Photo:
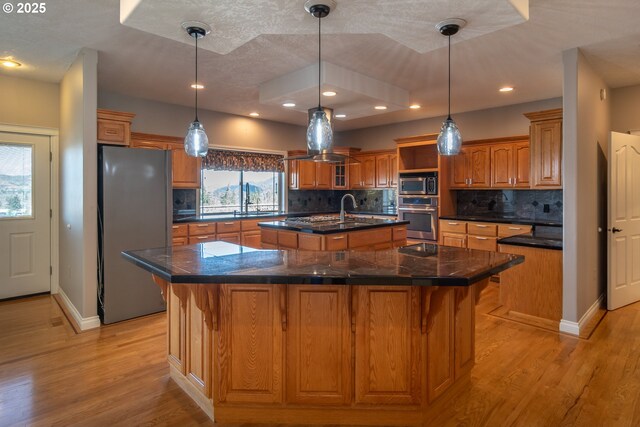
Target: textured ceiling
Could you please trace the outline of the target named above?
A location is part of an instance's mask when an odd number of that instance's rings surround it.
[[[474,27],[474,17],[455,13],[457,1],[443,0],[435,3],[448,4],[454,16],[466,19],[470,24],[458,35],[454,36],[452,50],[452,113],[461,112],[562,96],[562,50],[580,47],[594,68],[612,88],[640,84],[640,0],[530,0],[529,21],[469,39],[462,39]],[[13,56],[25,65],[16,70],[0,70],[2,74],[55,82],[59,81],[81,47],[99,50],[98,76],[100,89],[158,101],[192,106],[193,46],[185,34],[182,42],[121,25],[119,0],[61,0],[47,3],[47,13],[40,15],[0,14],[0,57]],[[200,54],[200,77],[206,87],[198,98],[204,108],[242,115],[258,110],[260,118],[305,126],[307,113],[260,102],[259,89],[262,84],[317,63],[317,36],[313,20],[302,8],[304,1],[291,1],[299,5],[299,18],[312,24],[307,34],[263,34],[251,39],[226,55],[204,50]],[[447,49],[442,47],[421,53],[391,38],[384,28],[373,34],[342,33],[336,27],[323,38],[323,60],[335,65],[402,89],[409,94],[409,102],[422,104],[421,110],[401,110],[334,123],[337,131],[446,114],[447,105],[446,74]],[[415,0],[414,14],[422,18],[425,5],[432,5],[433,0]],[[324,106],[335,107],[343,101],[340,95],[323,101]],[[515,86],[516,90],[507,94],[498,93],[497,88],[507,84]],[[199,0],[173,0],[186,8]],[[171,30],[180,31],[181,18],[177,16]],[[343,5],[339,2],[335,14],[327,16],[325,28]],[[492,7],[484,7],[484,15],[490,16]],[[443,47],[445,39],[433,30]],[[216,1],[231,6],[234,1]]]

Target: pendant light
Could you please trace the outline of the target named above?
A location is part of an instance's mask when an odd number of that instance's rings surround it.
[[[333,134],[330,122],[326,114],[321,105],[321,20],[329,14],[331,9],[329,5],[325,4],[309,4],[308,1],[305,7],[311,15],[318,19],[318,107],[311,115],[307,131],[307,149],[309,155],[318,155],[323,153],[330,152],[333,145]]]
[[[460,29],[467,22],[461,19],[454,18],[440,22],[436,27],[441,34],[448,37],[448,116],[441,128],[440,133],[437,138],[437,148],[440,155],[449,156],[459,154],[462,143],[462,138],[459,129],[451,117],[451,36],[457,34]]]
[[[188,156],[195,157],[205,157],[208,151],[208,139],[203,126],[198,119],[198,68],[198,39],[205,37],[208,32],[204,26],[193,25],[189,25],[184,28],[189,35],[195,39],[195,81],[194,86],[196,87],[195,92],[195,120],[189,125],[187,134],[184,141],[184,147]],[[198,23],[187,23],[190,24],[200,24]]]

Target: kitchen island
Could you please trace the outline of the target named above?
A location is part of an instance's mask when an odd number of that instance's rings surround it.
[[[168,309],[168,355],[171,376],[215,422],[241,423],[248,422],[273,423],[401,425],[424,425],[448,396],[467,383],[474,360],[475,300],[490,276],[522,262],[521,256],[424,244],[374,251],[257,250],[224,242],[214,242],[194,245],[123,252],[124,257],[152,273],[166,300]]]

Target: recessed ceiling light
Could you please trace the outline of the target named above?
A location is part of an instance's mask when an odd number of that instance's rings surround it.
[[[333,117],[340,118],[345,118],[346,116],[346,114],[335,114],[335,116]]]
[[[16,68],[21,66],[22,64],[16,61],[9,59],[4,59],[0,60],[2,65],[5,67],[10,68]]]
[[[321,94],[328,97],[332,97],[336,95],[336,92],[334,91],[325,91]]]
[[[514,88],[509,86],[507,86],[500,88],[499,91],[502,92],[510,92],[514,90]]]
[[[190,87],[194,89],[204,89],[205,86],[201,84],[191,84],[191,86]]]
[[[418,104],[413,104],[408,107],[411,109],[419,109],[422,107]]]
[[[289,107],[287,108],[295,107],[296,105],[295,103],[291,102],[287,102],[282,104],[283,107]]]
[[[387,108],[387,106],[382,105],[378,105],[374,107],[374,109],[379,110],[386,110]]]
[[[248,114],[251,116],[254,117],[259,117],[259,113],[255,112],[252,112]]]

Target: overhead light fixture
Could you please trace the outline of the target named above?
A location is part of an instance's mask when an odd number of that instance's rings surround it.
[[[326,91],[322,92],[322,95],[327,97],[331,97],[336,96],[337,93],[334,91]]]
[[[466,24],[466,21],[456,18],[441,21],[436,27],[441,34],[448,37],[448,115],[441,128],[440,133],[437,138],[437,147],[439,154],[444,156],[457,155],[460,151],[462,143],[462,138],[459,129],[451,117],[451,36],[457,34],[460,29]]]
[[[17,68],[21,66],[22,64],[14,60],[6,58],[7,59],[1,59],[0,62],[4,67],[11,68]]]
[[[387,106],[382,105],[381,105],[374,106],[374,109],[379,110],[386,110],[387,108]]]
[[[193,85],[192,83],[190,87],[194,89],[204,89],[205,86],[201,84],[198,84],[194,83]]]
[[[514,90],[514,88],[512,87],[507,86],[500,88],[499,91],[502,92],[510,92]]]
[[[413,104],[408,107],[411,109],[420,109],[421,107],[421,105],[417,104]]]
[[[346,118],[346,114],[335,114],[334,117],[339,118]]]
[[[296,106],[296,104],[292,102],[286,102],[281,105],[284,107],[291,108]]]
[[[249,113],[249,116],[254,117],[259,117],[260,115],[260,114],[256,112],[253,112]]]
[[[184,147],[188,156],[195,157],[203,157],[207,155],[208,149],[208,139],[203,126],[198,119],[198,89],[195,92],[195,120],[189,126],[187,134],[184,141]],[[195,81],[194,85],[198,87],[198,39],[205,37],[208,33],[206,24],[194,22],[183,23],[183,26],[188,34],[195,39]]]

